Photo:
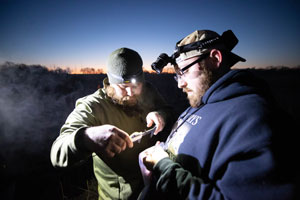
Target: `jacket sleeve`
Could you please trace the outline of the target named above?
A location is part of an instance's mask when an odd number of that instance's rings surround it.
[[[72,111],[66,120],[65,124],[61,127],[60,134],[57,138],[52,145],[50,154],[51,162],[54,167],[69,167],[81,162],[87,159],[91,154],[91,152],[87,152],[80,147],[80,138],[85,128],[92,126],[96,123],[94,115],[91,106],[87,103],[86,103],[81,99],[77,100],[75,109]]]
[[[198,177],[192,176],[191,172],[182,168],[180,164],[173,161],[169,158],[165,158],[161,160],[154,166],[153,172],[155,177],[160,177],[157,179],[156,188],[157,192],[163,196],[163,199],[186,199],[189,193],[192,188],[192,185],[195,185],[198,190],[201,183],[202,185],[203,181],[200,177]]]

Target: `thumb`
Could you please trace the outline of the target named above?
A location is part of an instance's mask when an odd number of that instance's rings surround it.
[[[147,127],[151,127],[153,124],[153,120],[149,119],[151,120],[147,120]]]

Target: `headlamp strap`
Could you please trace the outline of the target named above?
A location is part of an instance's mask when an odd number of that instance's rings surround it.
[[[173,54],[175,59],[177,57],[182,53],[183,53],[194,50],[198,50],[206,48],[216,43],[220,42],[220,37],[216,37],[214,38],[208,39],[195,42],[185,45],[181,46],[177,46],[182,40],[178,41],[176,45],[174,54]]]

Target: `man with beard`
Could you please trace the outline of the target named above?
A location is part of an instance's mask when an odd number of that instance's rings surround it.
[[[140,153],[141,168],[146,181],[152,180],[150,184],[140,195],[140,199],[245,199],[251,200],[256,199],[294,199],[296,190],[297,161],[290,155],[296,151],[295,136],[292,120],[289,116],[279,109],[264,82],[255,77],[248,70],[229,70],[237,61],[246,61],[231,51],[238,41],[232,31],[226,31],[221,36],[214,31],[206,30],[200,30],[192,33],[177,43],[175,52],[171,57],[167,58],[174,66],[179,87],[186,93],[191,106],[180,116],[171,133],[165,143],[158,143],[154,146]],[[158,60],[166,57],[161,55]]]
[[[153,145],[159,139],[166,139],[167,135],[161,133],[156,136],[157,133],[163,130],[172,112],[155,88],[150,83],[145,82],[142,67],[142,60],[140,56],[136,51],[126,48],[120,48],[111,53],[108,60],[107,69],[108,78],[103,79],[104,88],[98,89],[95,93],[79,99],[76,102],[76,107],[68,117],[65,123],[62,127],[58,138],[54,142],[51,149],[51,159],[53,166],[62,168],[69,167],[88,159],[92,155],[94,172],[98,184],[99,199],[136,199],[143,186],[142,176],[139,172],[138,155],[141,151]],[[140,141],[133,144],[130,135],[135,132],[141,132],[152,126],[156,126],[153,137],[143,137]]]

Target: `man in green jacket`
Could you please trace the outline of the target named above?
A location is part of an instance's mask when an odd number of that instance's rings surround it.
[[[54,167],[64,168],[72,166],[88,159],[92,155],[93,163],[94,173],[98,183],[98,189],[99,199],[136,199],[143,187],[143,182],[138,163],[138,154],[145,149],[164,137],[164,133],[156,134],[164,129],[169,114],[170,117],[170,109],[154,87],[150,83],[145,82],[142,67],[143,62],[140,56],[136,51],[126,48],[120,48],[111,53],[108,60],[107,67],[107,78],[103,80],[104,87],[98,90],[94,93],[77,100],[75,109],[70,114],[61,129],[59,137],[54,142],[51,149],[51,161]],[[142,138],[139,142],[134,142],[129,136],[135,132],[141,132],[154,125],[156,126],[154,137],[147,136]]]

